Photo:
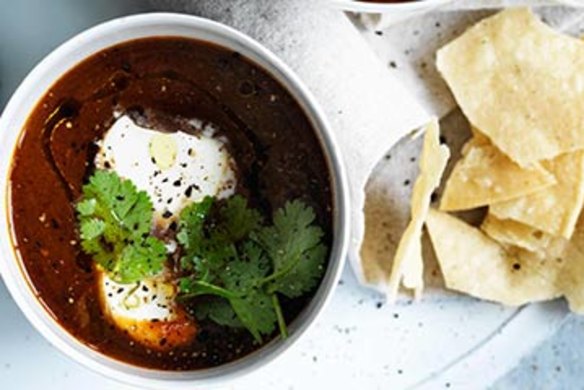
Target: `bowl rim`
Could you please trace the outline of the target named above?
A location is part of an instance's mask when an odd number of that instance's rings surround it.
[[[343,10],[352,12],[373,13],[396,12],[410,12],[424,10],[431,10],[432,8],[453,2],[455,0],[422,0],[399,3],[376,3],[364,2],[353,0],[329,0],[332,6]]]
[[[432,10],[433,8],[455,2],[455,0],[420,0],[401,3],[373,3],[363,2],[356,0],[328,0],[333,7],[341,9],[345,11],[364,13],[380,13],[403,12],[426,11]],[[582,8],[584,5],[581,0],[556,0],[558,6],[562,5]]]
[[[0,119],[0,189],[4,194],[0,217],[0,273],[9,292],[30,323],[53,345],[68,357],[90,369],[109,378],[141,387],[166,389],[175,388],[190,388],[194,385],[216,385],[253,372],[273,361],[297,341],[314,323],[316,319],[330,301],[345,263],[350,234],[349,217],[349,196],[347,175],[339,147],[324,112],[310,91],[293,71],[272,52],[250,37],[226,25],[200,17],[176,13],[146,13],[117,18],[94,26],[74,36],[58,47],[40,61],[20,84],[8,102]],[[9,177],[14,153],[22,133],[22,127],[39,100],[56,81],[80,62],[73,62],[51,79],[47,88],[36,86],[43,75],[76,50],[89,47],[92,39],[122,32],[128,32],[146,26],[166,26],[192,29],[192,35],[170,34],[165,36],[180,36],[212,42],[232,50],[237,50],[215,41],[208,36],[232,42],[244,50],[242,54],[269,73],[282,84],[301,106],[316,132],[328,161],[333,190],[334,210],[333,243],[326,273],[317,291],[309,304],[291,325],[290,336],[285,340],[276,338],[251,354],[230,363],[209,369],[180,372],[149,369],[123,362],[96,351],[75,338],[59,325],[38,297],[17,252],[11,224]],[[94,49],[88,49],[82,59],[113,45],[137,39],[164,35],[154,33],[137,37],[115,39],[115,43]],[[8,136],[13,136],[13,142],[5,142]],[[30,102],[30,94],[39,96]],[[206,38],[193,36],[207,34]],[[20,126],[12,126],[14,121]],[[22,106],[28,107],[23,111]]]

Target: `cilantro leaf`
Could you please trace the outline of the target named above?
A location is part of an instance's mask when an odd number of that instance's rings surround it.
[[[85,221],[81,226],[80,231],[81,238],[86,242],[90,242],[98,238],[104,233],[106,225],[104,221],[96,218],[90,218]]]
[[[216,235],[212,235],[201,247],[201,252],[197,255],[193,257],[193,261],[195,270],[205,277],[202,279],[212,282],[218,282],[222,273],[228,266],[230,262],[237,260],[238,256],[237,249],[233,243],[225,242]]]
[[[202,314],[221,324],[231,322],[228,310],[224,306],[228,301],[232,313],[237,316],[239,323],[249,330],[258,342],[262,342],[262,336],[271,334],[275,330],[276,314],[272,305],[270,295],[258,284],[270,271],[269,261],[263,254],[262,250],[255,243],[248,241],[241,246],[242,257],[238,257],[227,262],[221,270],[206,269],[212,271],[214,276],[195,279],[183,278],[179,284],[180,291],[190,296],[213,295],[224,298],[216,302],[225,302],[217,307],[204,308]],[[204,280],[211,280],[211,284]]]
[[[262,335],[269,335],[275,330],[276,315],[272,306],[271,297],[262,290],[255,289],[245,290],[245,294],[240,297],[224,298],[217,296],[212,296],[205,300],[197,303],[195,307],[195,314],[199,320],[208,318],[221,325],[238,328],[245,327],[253,336],[258,342],[262,342]]]
[[[97,170],[89,180],[88,184],[83,187],[83,199],[95,203],[94,214],[98,215],[108,223],[105,233],[108,237],[114,239],[120,236],[137,238],[150,232],[152,219],[152,204],[146,192],[137,190],[133,183],[129,180],[123,180],[113,171]],[[87,203],[81,202],[77,208],[81,215],[85,216],[81,211],[87,211]]]
[[[290,298],[299,297],[312,290],[317,286],[321,279],[325,269],[325,263],[328,250],[322,243],[312,248],[302,254],[299,262],[286,274],[274,280],[270,287],[270,291],[276,291]]]
[[[177,240],[183,247],[187,253],[192,256],[200,249],[200,245],[203,240],[203,229],[204,223],[210,211],[213,204],[213,198],[207,196],[200,202],[192,204],[183,209],[180,215],[179,232],[177,235]]]
[[[248,208],[247,200],[242,195],[235,195],[227,200],[224,205],[220,210],[222,225],[219,229],[223,229],[228,238],[233,241],[238,241],[244,238],[251,232],[259,227],[262,222],[262,215],[256,210]]]
[[[185,249],[185,255],[181,261],[183,268],[191,267],[201,275],[200,279],[210,282],[218,282],[218,276],[227,263],[237,259],[238,255],[235,243],[248,234],[250,230],[259,225],[261,217],[257,211],[248,209],[246,200],[241,196],[237,195],[224,202],[214,202],[213,198],[207,197],[200,202],[191,205],[184,209],[180,217],[178,239]],[[212,229],[205,229],[205,223],[211,221]],[[217,214],[215,218],[211,220],[211,214]],[[212,213],[214,207],[219,209]]]
[[[198,318],[208,318],[222,325],[246,328],[259,343],[265,335],[273,334],[277,323],[283,338],[288,334],[277,294],[282,294],[291,298],[299,297],[314,288],[322,276],[328,249],[321,242],[324,234],[321,228],[315,225],[315,215],[312,209],[300,201],[289,202],[273,215],[273,225],[265,226],[261,214],[256,210],[250,208],[242,196],[237,195],[225,201],[216,202],[206,198],[201,203],[190,206],[181,214],[178,237],[185,250],[185,255],[181,260],[181,269],[190,276],[180,279],[179,288],[182,299],[205,295],[205,299],[195,305],[195,311]]]
[[[221,278],[225,287],[230,290],[239,292],[244,291],[258,287],[258,282],[262,280],[270,271],[270,267],[269,260],[263,254],[260,248],[253,242],[249,241],[244,244],[241,250],[244,258],[231,261],[225,271],[221,273]]]
[[[88,199],[86,199],[78,203],[76,208],[78,212],[81,216],[91,216],[95,211],[97,203],[96,199],[92,198]]]
[[[227,260],[237,255],[231,245],[215,232],[207,232],[205,228],[205,223],[209,217],[211,210],[214,205],[214,200],[210,197],[205,197],[201,202],[192,204],[186,207],[180,214],[179,230],[177,236],[178,241],[183,247],[185,253],[181,261],[181,266],[184,270],[193,269],[199,274],[199,279],[211,282],[215,281],[217,272],[222,268]]]
[[[230,299],[230,303],[241,322],[252,334],[257,341],[261,342],[262,336],[271,334],[275,330],[276,314],[272,305],[270,293],[261,288],[260,283],[263,278],[270,272],[270,266],[269,261],[263,254],[260,248],[254,243],[250,241],[244,244],[242,248],[244,258],[231,262],[225,272],[222,273],[221,277],[226,288],[239,294],[240,298],[234,298]]]
[[[264,227],[252,236],[267,253],[272,260],[275,273],[270,277],[271,285],[270,290],[279,292],[291,298],[299,297],[313,289],[323,274],[327,251],[326,247],[320,243],[324,234],[321,228],[313,224],[315,220],[314,210],[299,200],[287,203],[275,213],[273,220],[273,226]]]
[[[275,324],[277,320],[276,313],[271,300],[271,296],[263,290],[258,289],[254,289],[247,292],[247,294],[240,298],[231,299],[230,304],[241,322],[250,332],[258,342],[262,343],[262,335],[270,335],[275,329]]]
[[[160,272],[166,257],[166,249],[162,241],[149,236],[152,222],[152,204],[146,192],[138,190],[131,181],[121,179],[115,172],[98,170],[91,177],[88,183],[83,188],[83,196],[76,206],[82,249],[94,258],[94,261],[107,271],[114,280],[121,283],[131,283]]]
[[[195,314],[198,319],[210,319],[220,325],[236,328],[241,328],[243,325],[234,310],[229,301],[218,297],[209,297],[208,299],[197,303],[195,307]]]
[[[142,279],[146,276],[156,275],[162,271],[162,267],[167,255],[165,246],[163,242],[153,237],[148,237],[142,242],[126,246],[122,252],[120,257],[113,270],[113,278],[121,283],[131,283]]]

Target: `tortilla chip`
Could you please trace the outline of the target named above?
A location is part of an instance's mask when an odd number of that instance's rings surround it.
[[[562,271],[563,263],[553,260],[541,260],[524,251],[518,250],[514,253],[509,252],[481,231],[450,215],[431,209],[425,222],[447,287],[482,299],[498,302],[510,306],[516,306],[531,302],[547,300],[561,296],[562,292],[557,283],[558,277]]]
[[[562,276],[562,280],[565,296],[569,304],[570,310],[579,314],[584,314],[584,216],[581,216],[574,233],[569,243],[565,254],[563,258],[566,264],[565,270]]]
[[[524,167],[541,160],[584,148],[584,55],[584,43],[575,38],[560,34],[542,22],[527,8],[509,8],[479,23],[440,50],[437,55],[437,66],[471,124],[479,129],[503,152],[520,165]]]
[[[466,210],[475,208],[524,196],[542,190],[556,183],[554,176],[537,164],[533,164],[530,168],[522,168],[502,153],[483,136],[473,137],[463,148],[463,156],[456,164],[447,182],[441,200],[440,209],[445,211]]]
[[[540,257],[560,256],[564,251],[567,244],[567,240],[558,237],[554,237],[542,231],[516,221],[508,219],[500,219],[489,213],[481,225],[481,229],[492,238],[504,246],[516,246],[532,252]]]
[[[521,222],[555,236],[562,236],[569,239],[573,233],[577,221],[584,202],[584,152],[581,151],[562,155],[552,160],[543,163],[544,167],[556,177],[557,184],[541,191],[519,198],[490,205],[490,212],[500,219],[510,219]]]
[[[402,286],[406,289],[413,291],[414,297],[417,300],[421,298],[424,287],[424,264],[422,252],[421,241],[422,232],[424,220],[418,230],[412,230],[404,232],[408,233],[409,237],[400,239],[400,244],[407,246],[411,244],[410,257],[403,259],[404,265],[402,272]],[[388,297],[389,297],[389,302],[395,300],[397,293],[397,287],[396,290],[390,290]],[[402,240],[407,240],[408,242],[401,244]],[[389,287],[393,288],[391,281]],[[409,223],[411,225],[413,221]]]
[[[423,225],[429,209],[432,193],[439,185],[450,154],[448,147],[439,143],[439,125],[436,119],[426,127],[422,154],[420,162],[420,173],[414,185],[411,203],[411,219],[399,243],[393,262],[392,270],[388,282],[388,300],[395,300],[401,281],[405,288],[412,289],[416,298],[420,297],[424,286],[423,275],[423,263],[421,245],[421,236]]]
[[[566,288],[565,293],[565,297],[569,305],[571,311],[578,314],[584,314],[584,252],[577,252],[575,255],[574,252],[570,252],[569,265],[564,276],[565,284]]]
[[[472,126],[471,127],[470,129],[472,134],[473,145],[477,145],[492,144],[488,137],[485,135],[479,130]],[[472,144],[469,142],[464,146]]]

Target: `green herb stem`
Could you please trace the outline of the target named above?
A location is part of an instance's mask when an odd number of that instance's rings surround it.
[[[202,295],[216,295],[222,297],[226,299],[232,299],[239,298],[239,295],[235,294],[231,291],[216,285],[203,281],[196,281],[192,283],[201,289],[192,293],[188,293],[183,296],[185,298],[194,297]]]
[[[294,269],[299,262],[302,256],[298,256],[296,260],[291,262],[288,262],[285,267],[278,271],[266,277],[259,281],[258,285],[263,285],[270,282],[278,279],[286,275]]]
[[[276,294],[272,294],[272,303],[274,307],[277,316],[278,324],[281,336],[284,339],[288,337],[288,333],[286,324],[283,315],[281,306],[279,302],[279,300]]]

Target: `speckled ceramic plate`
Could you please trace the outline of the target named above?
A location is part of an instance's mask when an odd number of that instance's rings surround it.
[[[359,285],[350,269],[346,268],[330,304],[307,334],[282,357],[264,370],[255,373],[232,384],[234,389],[311,388],[361,388],[365,389],[410,388],[434,389],[445,388],[481,388],[491,383],[519,361],[522,356],[556,330],[566,313],[565,305],[560,301],[517,308],[506,308],[444,291],[440,280],[429,266],[429,288],[423,300],[415,304],[404,296],[393,306],[386,305],[382,296]],[[30,378],[28,385],[37,386],[50,382],[58,389],[77,389],[81,383],[88,390],[120,389],[119,385],[80,367],[66,359],[48,345],[22,317],[4,289],[0,287],[0,341],[2,345],[1,357],[10,356],[9,363],[0,366],[0,375],[4,383],[23,384],[15,378]],[[407,201],[411,187],[405,183],[415,177],[421,140],[404,139],[379,163],[369,184],[367,213],[382,211],[378,207],[385,207],[384,213],[395,218],[402,218],[390,208],[398,206],[400,200]],[[442,121],[443,128],[456,129],[465,126],[459,113],[455,112]],[[35,376],[27,376],[30,357],[35,354]],[[461,143],[450,133],[445,133],[447,140],[454,150]]]
[[[380,294],[358,285],[350,269],[346,268],[330,304],[310,331],[283,357],[265,370],[233,384],[230,388],[244,389],[309,389],[318,388],[357,389],[448,388],[461,389],[486,387],[518,362],[521,357],[555,330],[567,312],[562,301],[511,309],[444,292],[438,285],[429,290],[423,301],[414,305],[406,297],[393,306],[385,305]],[[68,360],[53,348],[29,325],[0,283],[0,387],[19,388],[40,388],[66,390],[110,390],[129,389],[99,376]],[[88,3],[87,7],[72,7],[69,1],[57,0],[51,2],[37,2],[36,13],[21,20],[2,21],[8,13],[0,14],[0,48],[12,47],[16,56],[26,60],[30,52],[20,53],[17,49],[23,46],[41,53],[73,31],[71,25],[81,29],[102,19],[114,16],[114,10],[124,2],[109,0]],[[404,26],[380,36],[372,32],[368,39],[379,39],[386,50],[392,44],[392,52],[378,53],[385,63],[395,62],[396,68],[388,67],[401,81],[415,80],[407,86],[422,100],[440,85],[421,89],[418,76],[423,70],[424,59],[409,45],[414,41],[405,38],[418,32],[418,39],[432,46],[445,37],[445,20],[433,18]],[[420,140],[413,142],[401,142],[378,166],[369,186],[368,206],[397,207],[397,203],[384,204],[386,197],[398,192],[407,197],[408,187],[403,184],[414,176],[417,164],[410,159],[419,154]],[[0,58],[0,81],[6,82],[5,75],[18,74],[15,69],[27,67],[4,56]],[[51,31],[43,42],[34,41],[25,33],[32,23],[38,23],[42,31]],[[455,22],[468,22],[473,15],[466,13],[448,15]],[[546,17],[550,20],[577,19],[571,14],[550,13]],[[7,34],[6,26],[22,26],[16,35]],[[33,0],[23,0],[10,5],[12,10],[23,6]],[[429,107],[449,112],[447,102]],[[383,179],[397,170],[403,171],[390,182]],[[405,68],[407,58],[414,65]],[[276,0],[264,0],[263,6]],[[31,375],[31,363],[34,359],[34,371]],[[294,0],[308,3],[316,0]],[[163,9],[172,10],[173,6],[169,5]],[[338,115],[343,118],[347,116],[345,112]],[[447,120],[457,120],[455,115]],[[389,183],[385,188],[380,182]]]

